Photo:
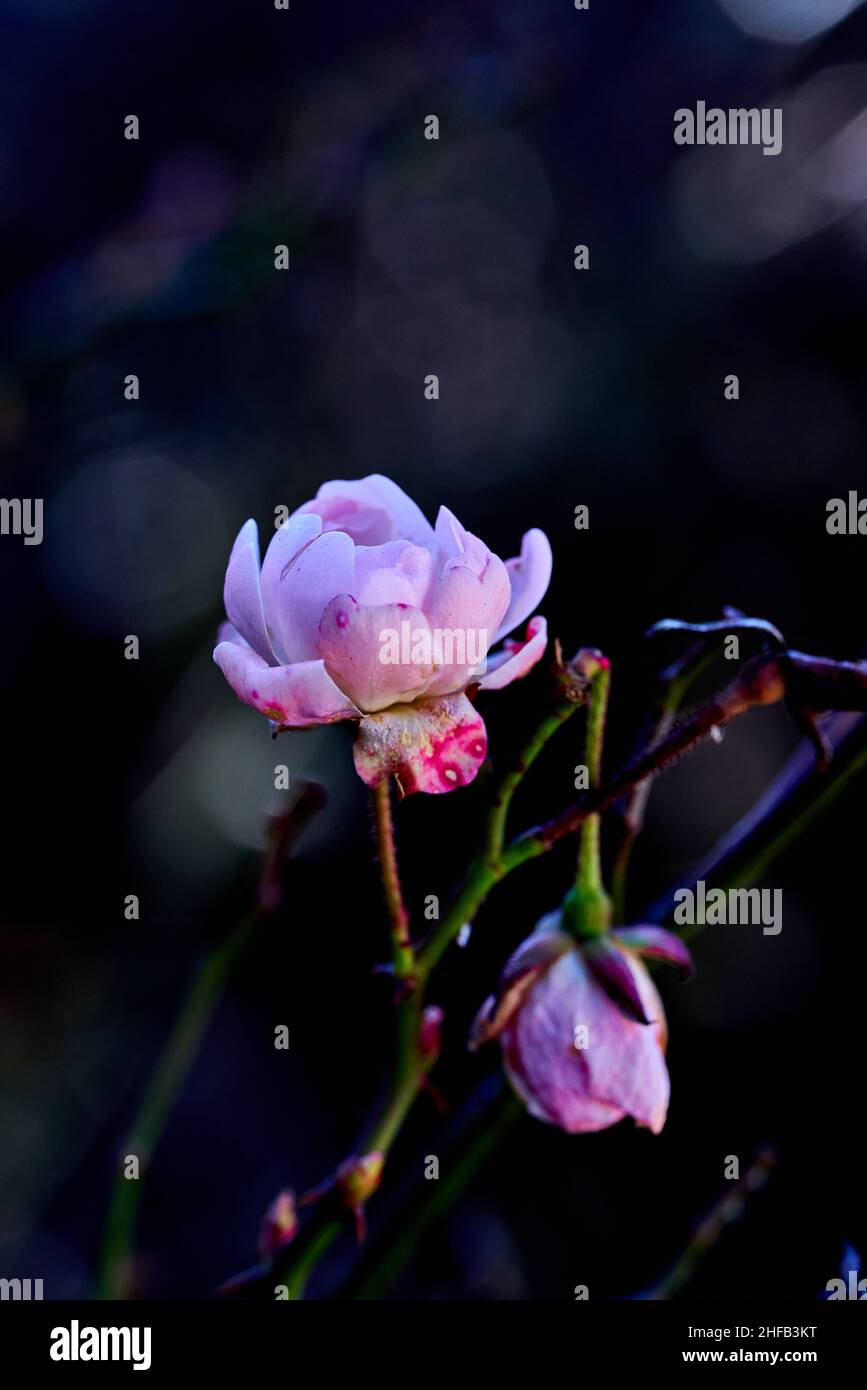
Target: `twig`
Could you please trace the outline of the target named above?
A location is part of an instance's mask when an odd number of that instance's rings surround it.
[[[259,924],[271,915],[282,899],[278,866],[294,841],[324,801],[323,789],[313,784],[303,785],[290,809],[270,826],[270,845],[258,887],[256,909],[235,928],[228,938],[209,953],[193,982],[125,1140],[123,1153],[138,1157],[140,1178],[126,1178],[120,1164],[114,1181],[100,1259],[96,1296],[102,1298],[125,1298],[132,1285],[132,1248],[144,1177],[172,1109],[190,1073],[202,1041],[236,963],[251,940]]]

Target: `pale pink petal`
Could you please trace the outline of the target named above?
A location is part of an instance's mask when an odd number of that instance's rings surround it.
[[[658,1021],[651,1027],[625,1020],[617,1007],[602,994],[607,1009],[613,1010],[614,1015],[598,1010],[597,1037],[600,1045],[595,1049],[588,1047],[592,1095],[596,1098],[619,1106],[640,1125],[658,1134],[664,1126],[669,1101],[670,1083],[664,1055],[667,1028],[662,1001],[646,969],[637,957],[632,957],[632,963],[646,1015]]]
[[[461,561],[449,561],[442,576],[434,585],[425,609],[432,628],[440,635],[440,647],[445,657],[443,668],[429,687],[430,694],[449,694],[463,689],[482,666],[486,659],[492,633],[498,625],[503,607],[508,600],[508,585],[504,566],[496,557],[492,556],[480,575]]]
[[[549,968],[563,954],[574,949],[574,939],[563,931],[540,932],[536,931],[510,958],[500,977],[497,994],[489,997],[477,1015],[472,1028],[469,1043],[470,1050],[475,1050],[484,1043],[498,1037],[515,1015],[529,989],[535,984],[541,973]]]
[[[281,588],[284,577],[291,563],[322,531],[320,518],[312,516],[292,516],[276,530],[266,551],[261,574],[261,588],[265,617],[275,651],[284,660],[289,658],[284,646],[280,622],[281,614]]]
[[[528,993],[521,1008],[500,1037],[503,1059],[509,1081],[534,1117],[573,1133],[592,1132],[607,1128],[624,1117],[623,1108],[591,1093],[587,1051],[576,1048],[576,1029],[580,1024],[588,1029],[588,1044],[593,1046],[595,1029],[594,986],[590,986],[576,948],[559,958]]]
[[[435,524],[435,533],[441,561],[460,555],[464,553],[464,528],[450,509],[443,505],[439,509]]]
[[[353,592],[355,547],[351,539],[343,532],[333,531],[318,535],[291,558],[282,571],[269,614],[276,622],[287,663],[313,659],[323,654],[318,649],[320,623],[326,607],[337,595]]]
[[[433,530],[415,503],[393,482],[382,475],[374,474],[360,480],[335,480],[321,486],[315,498],[298,509],[294,515],[313,514],[321,517],[324,531],[338,529],[348,533],[356,543],[373,546],[400,539],[431,549],[434,543]]]
[[[351,590],[360,603],[369,605],[402,602],[417,608],[423,608],[432,583],[433,571],[433,558],[430,551],[400,539],[380,546],[355,546],[355,580]]]
[[[528,624],[524,642],[508,640],[502,649],[488,658],[487,669],[479,683],[481,689],[486,690],[502,689],[513,681],[526,675],[543,656],[547,646],[547,626],[545,618],[537,614]]]
[[[287,666],[270,666],[251,648],[232,641],[223,641],[214,650],[214,660],[239,698],[282,728],[308,727],[359,716],[360,712],[328,675],[323,661],[310,661]]]
[[[596,1132],[610,1127],[625,1118],[625,1112],[618,1107],[583,1094],[574,1109],[566,1107],[549,1112],[533,1088],[533,1082],[524,1075],[521,1055],[518,1049],[514,1030],[507,1030],[501,1038],[504,1069],[510,1084],[530,1115],[543,1122],[554,1125],[571,1133],[583,1133]]]
[[[433,645],[429,625],[423,612],[404,604],[362,606],[348,593],[337,595],[326,607],[319,626],[317,648],[334,680],[349,694],[359,708],[370,714],[397,703],[409,702],[424,692],[434,672],[432,661]]]
[[[394,775],[402,792],[444,793],[473,781],[486,755],[487,741],[484,723],[468,699],[461,694],[449,698],[418,702],[366,717],[362,722],[354,750],[356,770],[368,786],[376,786],[385,776]]]
[[[260,582],[260,558],[257,524],[251,518],[242,527],[232,549],[226,573],[224,587],[224,603],[228,618],[249,644],[267,661],[275,663],[276,659],[266,626]]]
[[[392,523],[387,511],[378,505],[361,483],[340,482],[323,485],[316,498],[296,510],[292,517],[310,515],[320,519],[323,532],[339,530],[350,536],[354,543],[374,546],[383,544],[394,538]],[[328,495],[333,488],[335,495]]]
[[[434,530],[417,505],[395,482],[383,475],[376,474],[365,477],[364,481],[378,501],[388,512],[392,520],[395,539],[405,539],[425,548],[432,549],[434,545]]]
[[[540,603],[549,586],[553,562],[551,547],[547,537],[541,530],[534,527],[523,536],[520,556],[505,561],[511,585],[511,598],[503,621],[493,640],[498,641],[525,621]]]
[[[472,569],[478,577],[482,576],[491,558],[497,559],[498,565],[502,565],[505,573],[505,566],[481,540],[465,529],[448,507],[440,506],[435,529],[440,564],[443,568],[447,567],[449,561],[458,561]],[[512,593],[506,574],[508,596]],[[506,607],[510,599],[506,598]]]
[[[231,642],[244,647],[249,647],[250,644],[245,639],[237,630],[231,622],[225,621],[218,627],[217,640],[217,645],[226,642]]]

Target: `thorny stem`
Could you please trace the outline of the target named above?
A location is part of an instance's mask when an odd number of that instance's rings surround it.
[[[395,978],[404,981],[412,979],[415,966],[414,954],[409,931],[409,916],[404,900],[397,857],[391,799],[390,779],[386,777],[381,780],[373,790],[372,796],[377,843],[383,887],[390,921],[392,945],[392,965]]]

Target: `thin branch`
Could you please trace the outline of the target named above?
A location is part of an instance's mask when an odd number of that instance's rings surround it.
[[[455,902],[416,956],[420,978],[425,979],[464,924],[471,921],[493,887],[518,866],[549,851],[558,841],[579,828],[589,817],[602,812],[638,784],[656,775],[707,736],[753,706],[777,702],[785,693],[785,683],[775,660],[758,657],[749,662],[726,690],[681,722],[664,740],[625,766],[609,782],[587,791],[574,805],[550,821],[515,838],[493,864],[484,853],[474,861]]]
[[[386,777],[381,780],[373,790],[372,795],[378,854],[385,897],[389,915],[392,944],[392,961],[395,978],[409,981],[414,974],[415,962],[409,927],[409,915],[405,904],[398,863],[391,800],[390,779]]]
[[[306,824],[324,803],[324,792],[316,784],[304,784],[289,811],[274,819],[269,827],[269,845],[258,887],[256,908],[206,958],[192,984],[124,1142],[123,1154],[138,1157],[140,1179],[127,1179],[119,1163],[113,1186],[101,1252],[96,1297],[122,1299],[130,1294],[133,1275],[133,1246],[143,1180],[173,1107],[191,1071],[206,1032],[236,964],[260,925],[282,902],[281,869],[284,858]]]
[[[689,1283],[702,1259],[715,1247],[727,1228],[743,1216],[748,1201],[752,1195],[763,1189],[779,1160],[775,1150],[766,1147],[755,1155],[743,1176],[729,1186],[695,1227],[684,1250],[664,1276],[648,1290],[633,1296],[636,1301],[662,1301],[672,1299]]]

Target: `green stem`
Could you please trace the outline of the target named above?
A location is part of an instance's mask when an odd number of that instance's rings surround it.
[[[468,1117],[441,1157],[441,1176],[437,1182],[422,1184],[427,1190],[419,1197],[417,1185],[413,1191],[413,1209],[408,1216],[403,1202],[375,1246],[367,1252],[341,1292],[341,1296],[361,1300],[377,1299],[386,1291],[419,1246],[421,1240],[432,1225],[440,1220],[469,1185],[485,1163],[499,1148],[517,1120],[525,1113],[523,1104],[499,1082],[490,1098],[480,1101],[475,1096],[468,1108]]]
[[[203,1039],[237,961],[254,934],[257,926],[280,907],[283,897],[283,863],[295,841],[326,800],[320,785],[302,782],[288,808],[270,819],[257,893],[257,907],[206,957],[189,991],[149,1083],[124,1144],[124,1155],[135,1155],[139,1161],[139,1178],[126,1178],[120,1164],[113,1183],[94,1296],[102,1298],[124,1298],[132,1284],[132,1253],[142,1182],[173,1107],[191,1071]]]
[[[391,927],[393,972],[403,989],[396,1010],[396,1037],[394,1074],[387,1099],[359,1148],[359,1152],[388,1154],[415,1100],[426,1073],[436,1058],[425,1060],[420,1053],[422,990],[416,978],[416,963],[409,930],[409,917],[405,904],[398,866],[389,780],[385,778],[373,791],[374,816],[383,886]],[[344,1228],[344,1222],[323,1204],[306,1224],[301,1236],[275,1264],[271,1275],[286,1286],[290,1300],[302,1299],[310,1276],[319,1262]]]
[[[258,914],[252,914],[206,959],[189,992],[151,1080],[124,1145],[124,1155],[136,1155],[139,1163],[139,1178],[126,1178],[120,1164],[113,1186],[101,1255],[96,1297],[106,1299],[126,1298],[129,1294],[132,1281],[132,1248],[141,1195],[141,1184],[169,1114],[190,1073],[202,1040],[238,958],[249,942],[259,919]]]
[[[504,776],[497,789],[487,823],[486,838],[487,859],[491,866],[497,867],[504,846],[507,817],[515,794],[522,781],[546,745],[583,702],[583,693],[573,680],[571,667],[561,667],[558,671],[558,680],[566,692],[547,716],[542,719],[529,738],[512,770]]]
[[[564,903],[564,921],[577,936],[584,937],[603,935],[611,923],[611,903],[603,884],[601,864],[601,815],[596,811],[585,818],[579,829],[579,843],[575,883]],[[598,790],[600,784],[606,719],[610,682],[610,663],[599,653],[588,652],[581,654],[590,683],[585,742],[585,758],[590,789]]]
[[[421,1005],[421,987],[417,984],[397,1006],[396,1064],[390,1091],[380,1112],[356,1150],[360,1154],[378,1152],[387,1157],[422,1086],[427,1072],[436,1060],[435,1055],[425,1058],[420,1055],[419,1040]],[[308,1280],[319,1262],[346,1227],[346,1220],[334,1213],[333,1203],[322,1200],[304,1225],[299,1236],[276,1260],[268,1276],[268,1282],[286,1285],[290,1301],[303,1299]]]

